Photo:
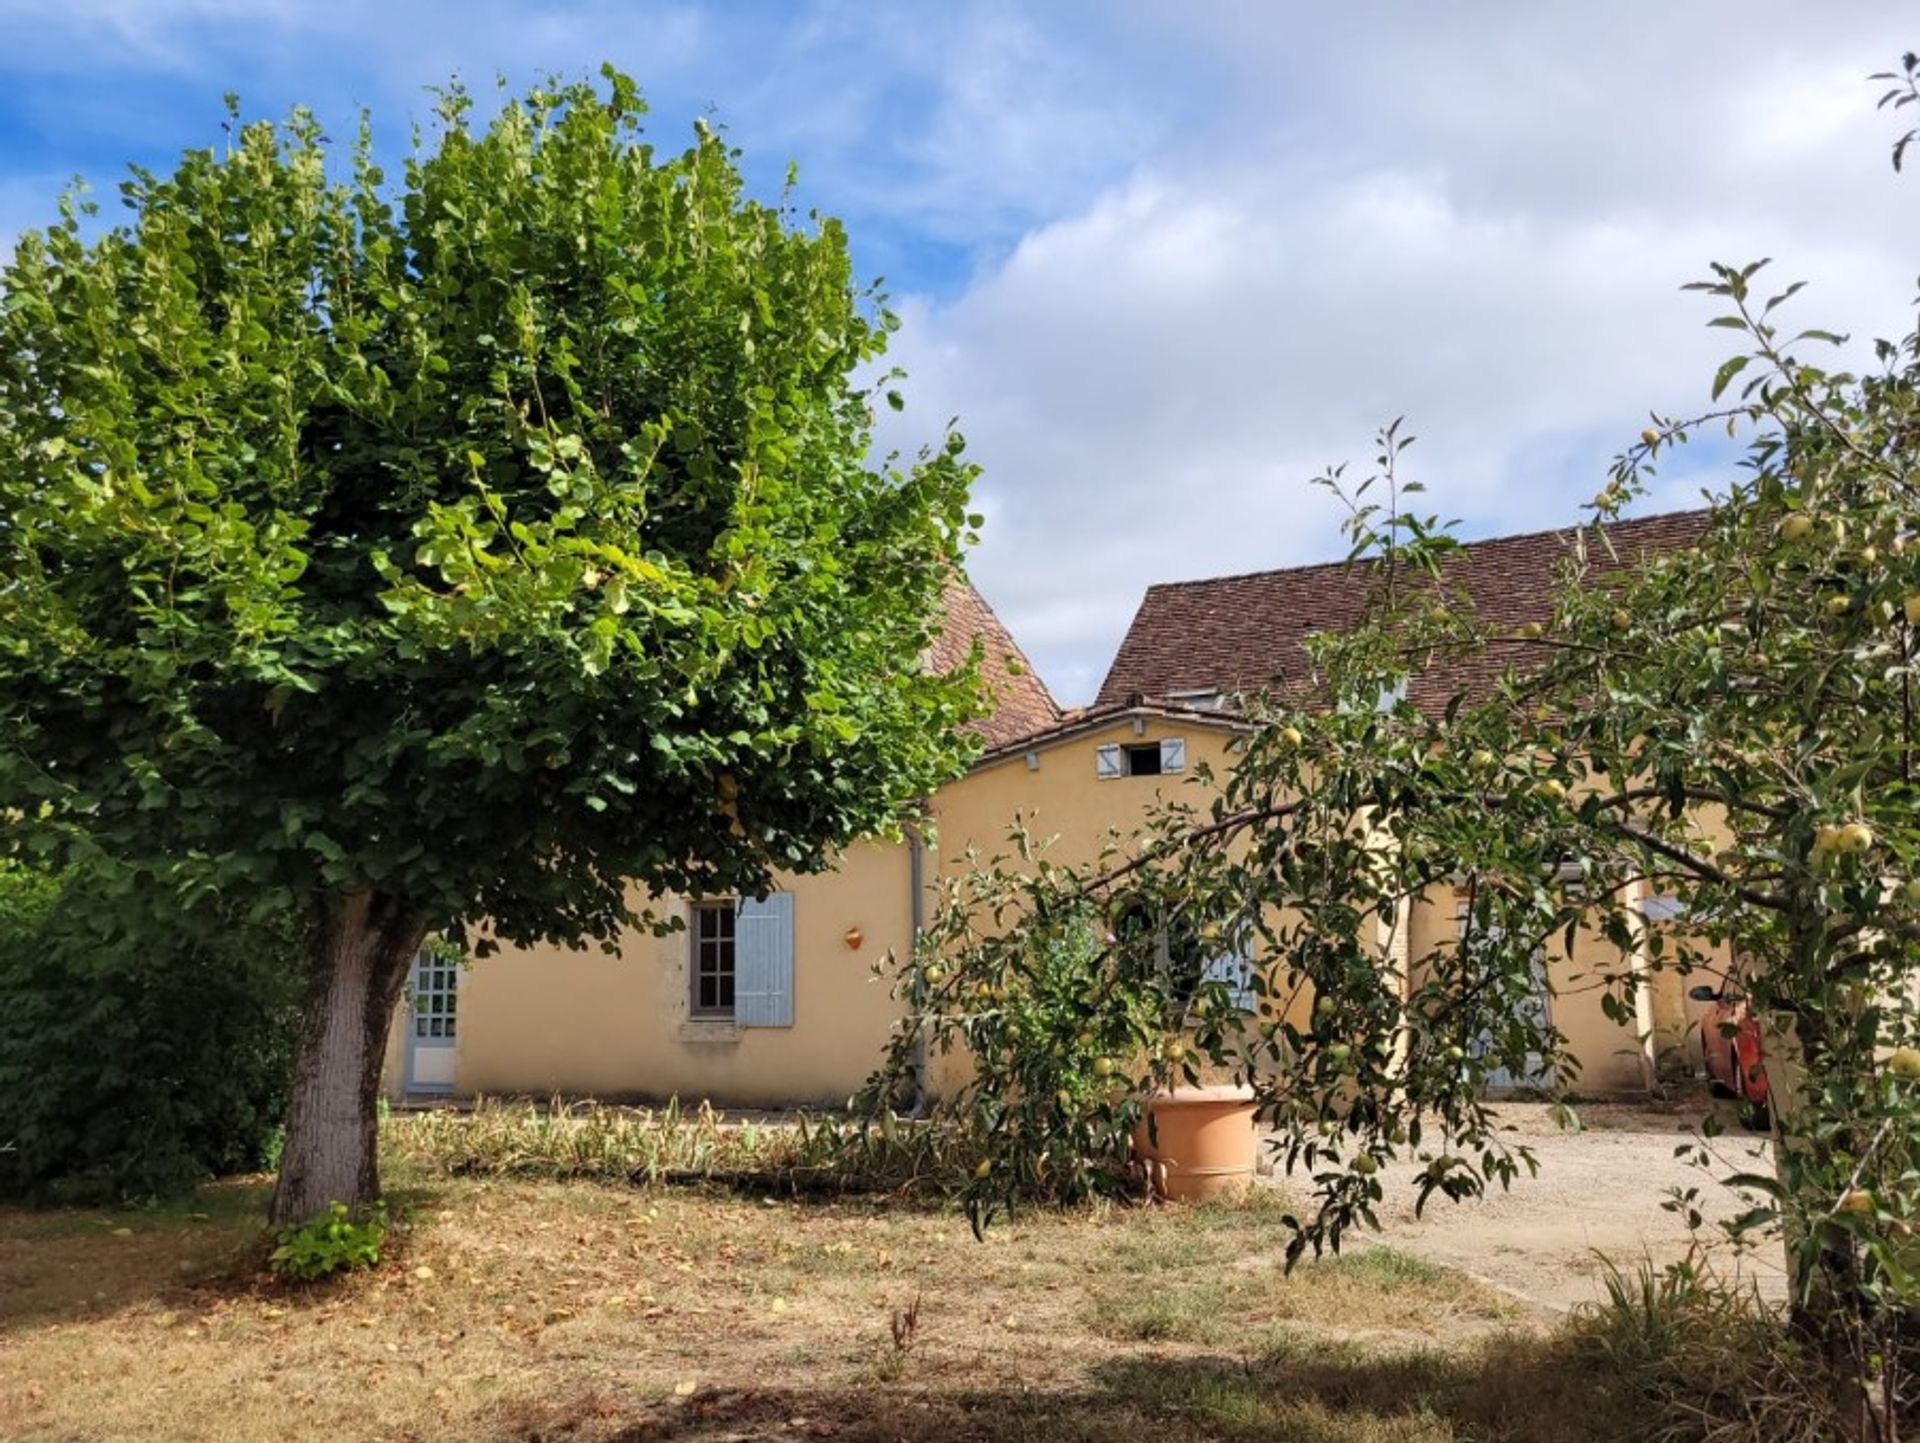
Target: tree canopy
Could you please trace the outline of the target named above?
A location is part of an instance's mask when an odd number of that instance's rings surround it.
[[[483,125],[455,86],[394,177],[382,170],[367,122],[341,160],[312,115],[232,125],[225,149],[188,152],[170,175],[135,171],[120,189],[129,218],[106,228],[73,196],[51,230],[23,235],[0,283],[0,791],[8,850],[112,858],[131,885],[268,913],[298,912],[328,973],[356,936],[383,955],[365,1025],[398,993],[392,965],[428,928],[572,943],[617,932],[641,889],[754,893],[775,869],[817,870],[846,842],[884,829],[964,759],[955,729],[976,707],[974,677],[919,664],[973,523],[957,433],[906,465],[869,461],[875,368],[892,322],[878,293],[855,285],[840,225],[748,197],[728,146],[704,124],[682,152],[655,149],[633,83],[608,68],[604,86],[555,83],[509,99]]]

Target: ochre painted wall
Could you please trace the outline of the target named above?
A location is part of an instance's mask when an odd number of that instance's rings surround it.
[[[966,866],[966,849],[975,847],[983,861],[1011,852],[1007,833],[1017,813],[1034,839],[1053,838],[1045,855],[1058,863],[1092,864],[1099,860],[1114,832],[1130,836],[1158,804],[1186,802],[1201,810],[1211,802],[1213,791],[1198,780],[1204,766],[1218,782],[1232,769],[1239,732],[1222,720],[1144,715],[1138,722],[1127,716],[1034,751],[1035,767],[1020,753],[982,767],[942,791],[936,800],[931,860],[942,876]],[[1180,774],[1100,779],[1095,758],[1101,745],[1150,745],[1172,737],[1185,740],[1186,766]],[[968,1076],[967,1057],[954,1051],[929,1058],[928,1083],[935,1093],[949,1093]],[[1310,993],[1294,999],[1293,1019],[1303,1026],[1312,1009]]]
[[[455,1094],[589,1094],[608,1098],[710,1100],[731,1105],[841,1103],[872,1073],[901,1009],[872,967],[889,949],[904,959],[912,944],[911,852],[907,843],[875,842],[849,849],[835,872],[780,881],[794,897],[794,1025],[789,1028],[740,1028],[688,1020],[688,935],[624,934],[614,954],[547,947],[508,951],[473,963],[461,979]],[[1056,838],[1048,854],[1063,863],[1096,861],[1111,833],[1130,834],[1161,799],[1210,803],[1211,792],[1195,780],[1203,766],[1222,778],[1233,765],[1238,732],[1222,721],[1146,715],[1120,718],[1040,748],[999,758],[946,786],[933,800],[923,861],[924,907],[931,909],[939,878],[961,867],[970,844],[985,857],[1008,851],[1007,829],[1019,814],[1033,836]],[[1581,1091],[1634,1092],[1645,1086],[1645,1062],[1633,1028],[1607,1020],[1590,982],[1594,971],[1619,964],[1602,938],[1581,935],[1571,956],[1549,952],[1553,1017],[1582,1061]],[[1185,740],[1186,768],[1180,774],[1100,779],[1095,756],[1101,744],[1152,744],[1171,736]],[[1390,945],[1415,959],[1455,935],[1453,888],[1436,886],[1407,916],[1406,937]],[[1667,1048],[1682,1038],[1689,1011],[1677,979],[1655,977],[1648,1013]],[[936,1091],[949,1090],[964,1073],[964,1059],[934,1057],[928,1078]],[[388,1054],[388,1088],[404,1088],[404,1006]],[[1302,991],[1289,1009],[1297,1026],[1309,1024],[1312,998]],[[666,898],[657,906],[684,914],[685,899]],[[843,940],[850,927],[864,934],[857,950]]]
[[[1098,857],[1112,829],[1130,834],[1159,799],[1207,802],[1213,793],[1194,782],[1202,762],[1220,777],[1232,766],[1230,749],[1239,734],[1220,723],[1146,717],[1138,730],[1125,718],[1036,750],[1037,767],[1030,769],[1024,753],[1002,758],[943,788],[934,803],[935,858],[942,869],[956,865],[970,843],[986,856],[1005,850],[1008,831],[1016,813],[1024,814],[1034,837],[1058,836],[1049,856],[1064,862],[1091,862]],[[1185,740],[1186,768],[1179,774],[1101,779],[1096,775],[1096,751],[1103,744],[1148,745],[1170,738]]]
[[[794,898],[793,1027],[751,1028],[689,1020],[689,937],[685,929],[661,938],[636,930],[621,936],[614,955],[546,946],[507,951],[472,963],[460,979],[455,1094],[589,1094],[604,1098],[658,1100],[673,1096],[733,1105],[842,1104],[877,1065],[898,1008],[871,968],[890,946],[903,954],[911,942],[910,857],[905,843],[876,842],[851,848],[833,873],[780,879]],[[655,909],[684,915],[685,899],[664,898]],[[844,940],[850,927],[864,934],[857,950]]]
[[[904,959],[912,943],[911,860],[908,844],[877,842],[852,848],[830,874],[780,879],[794,897],[794,1025],[790,1028],[738,1028],[688,1020],[688,935],[624,934],[614,955],[546,946],[509,950],[473,963],[460,978],[455,1094],[588,1094],[608,1098],[710,1100],[736,1105],[844,1102],[873,1072],[901,1008],[871,970],[889,949]],[[1001,849],[1015,813],[1029,814],[1036,834],[1061,833],[1055,857],[1091,861],[1110,827],[1131,832],[1158,796],[1206,796],[1189,781],[1203,760],[1223,774],[1235,733],[1219,723],[1119,722],[1040,751],[1035,771],[1020,754],[983,767],[942,789],[934,802],[922,867],[929,908],[940,871],[956,865],[970,840],[988,854]],[[1170,735],[1187,740],[1187,766],[1181,774],[1097,780],[1094,751],[1102,742],[1152,743]],[[396,1095],[405,1090],[404,1005],[388,1053],[387,1086]],[[849,927],[864,933],[858,951],[843,941]],[[657,905],[684,912],[685,899],[667,898]]]

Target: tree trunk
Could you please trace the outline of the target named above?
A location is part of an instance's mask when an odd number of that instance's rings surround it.
[[[409,966],[424,939],[425,924],[393,899],[367,891],[329,898],[313,961],[314,970],[290,1095],[280,1173],[270,1207],[270,1221],[277,1226],[298,1224],[322,1213],[336,1200],[355,1208],[375,1201],[380,1194],[377,1158],[378,1098],[387,1037]]]

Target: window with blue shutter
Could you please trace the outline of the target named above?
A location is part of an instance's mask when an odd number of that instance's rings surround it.
[[[1661,894],[1644,897],[1640,905],[1644,918],[1651,923],[1661,923],[1675,921],[1685,916],[1687,908],[1683,899],[1677,895]]]
[[[762,899],[743,898],[738,903],[734,926],[734,1020],[739,1027],[788,1027],[793,1025],[793,895],[775,892]]]
[[[1211,983],[1223,983],[1228,987],[1234,1004],[1244,1011],[1254,1011],[1256,1003],[1252,961],[1243,948],[1205,960],[1202,971],[1203,981]]]

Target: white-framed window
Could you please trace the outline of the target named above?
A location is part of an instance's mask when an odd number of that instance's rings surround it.
[[[737,902],[731,899],[696,903],[692,910],[692,931],[690,1016],[701,1018],[732,1020],[735,1011],[737,954],[736,945]]]
[[[1185,766],[1185,738],[1174,737],[1152,742],[1127,744],[1115,743],[1103,744],[1096,749],[1096,777],[1102,780],[1181,773]]]
[[[1257,1009],[1257,996],[1254,975],[1254,961],[1251,947],[1244,939],[1223,953],[1203,959],[1200,979],[1206,983],[1220,983],[1225,985],[1235,1006],[1244,1013]]]
[[[412,1020],[415,1038],[422,1040],[451,1040],[456,1036],[458,962],[424,951],[416,961],[410,983]]]
[[[1139,945],[1151,936],[1155,963],[1174,984],[1177,995],[1187,1001],[1198,986],[1211,983],[1224,983],[1235,1006],[1242,1011],[1257,1010],[1253,941],[1246,927],[1231,928],[1230,939],[1207,942],[1192,922],[1161,920],[1147,904],[1136,901],[1122,906],[1112,923],[1117,938]]]
[[[689,1018],[703,1022],[730,1022],[739,1027],[785,1027],[793,1025],[793,894],[774,891],[763,898],[707,899],[692,904],[689,919]]]
[[[1686,915],[1688,909],[1683,897],[1671,894],[1657,894],[1644,897],[1641,903],[1641,913],[1648,923],[1663,923],[1677,921]]]

